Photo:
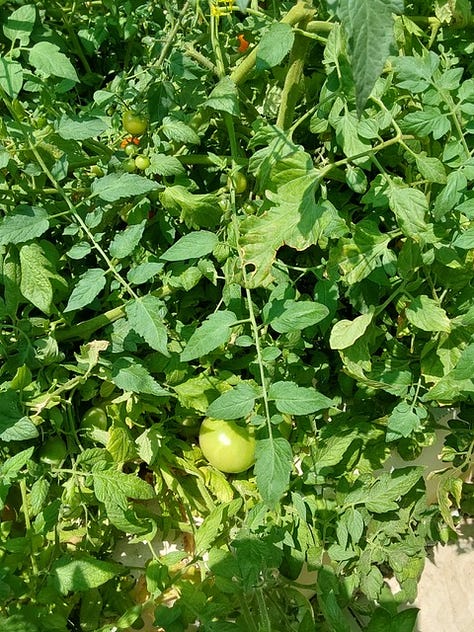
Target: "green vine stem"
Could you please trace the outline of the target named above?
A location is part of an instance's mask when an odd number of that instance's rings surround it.
[[[276,125],[285,131],[292,125],[295,109],[298,99],[302,92],[303,73],[306,56],[312,41],[299,32],[295,33],[295,40],[290,55],[289,65],[282,92],[280,105]],[[304,20],[300,20],[300,25],[304,26]]]
[[[313,16],[315,11],[313,7],[309,6],[306,2],[299,0],[279,22],[293,26],[310,20]],[[244,82],[255,66],[258,52],[258,45],[243,60],[231,74],[230,77],[235,84],[239,84]]]

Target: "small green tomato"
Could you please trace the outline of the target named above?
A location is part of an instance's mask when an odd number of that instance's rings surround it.
[[[146,170],[150,165],[150,160],[147,156],[141,155],[139,155],[135,157],[135,164],[136,168],[142,171]]]
[[[122,162],[122,166],[124,170],[128,173],[132,173],[136,170],[136,166],[135,161],[133,157],[128,158]]]

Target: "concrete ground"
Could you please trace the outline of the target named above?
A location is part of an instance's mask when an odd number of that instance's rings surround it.
[[[474,632],[474,521],[462,526],[462,535],[457,543],[444,546],[439,545],[434,548],[430,557],[426,562],[418,589],[418,596],[414,605],[420,608],[417,625],[418,632]]]

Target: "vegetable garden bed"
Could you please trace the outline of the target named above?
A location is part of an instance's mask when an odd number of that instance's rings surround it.
[[[414,631],[418,612],[413,603],[429,545],[456,541],[459,522],[473,514],[474,384],[474,145],[473,17],[469,0],[345,0],[281,1],[234,0],[0,1],[0,252],[1,256],[0,509],[0,629],[4,632],[112,632],[142,628],[179,632],[193,626],[204,632]],[[130,545],[149,552],[139,564],[130,559]],[[164,549],[161,542],[177,540],[179,546]]]

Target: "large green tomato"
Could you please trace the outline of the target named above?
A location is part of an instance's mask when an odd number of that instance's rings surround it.
[[[146,131],[148,126],[148,119],[144,116],[138,113],[131,110],[128,110],[123,113],[122,120],[123,127],[125,131],[134,136],[139,136],[143,135]]]
[[[58,465],[67,457],[67,447],[63,440],[60,437],[56,436],[48,439],[42,445],[39,450],[39,457],[41,462],[51,465]]]
[[[87,410],[84,414],[82,418],[80,423],[80,427],[82,430],[89,431],[96,429],[102,430],[106,430],[108,426],[108,420],[107,415],[103,408],[95,406]]]
[[[199,434],[199,443],[204,456],[208,462],[222,472],[227,473],[240,473],[245,471],[253,465],[255,460],[255,440],[252,428],[241,426],[233,421],[228,421],[211,418],[207,418],[202,422]]]

